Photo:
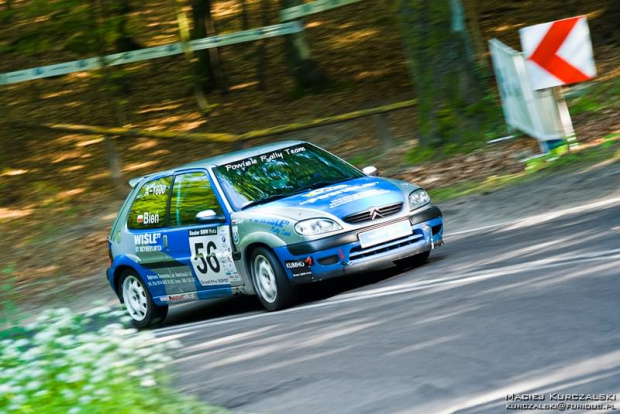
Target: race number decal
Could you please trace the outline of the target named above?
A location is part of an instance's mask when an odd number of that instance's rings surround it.
[[[241,280],[233,262],[230,238],[230,230],[228,226],[221,226],[216,228],[193,230],[189,230],[189,243],[192,265],[195,275],[202,286],[230,284]]]

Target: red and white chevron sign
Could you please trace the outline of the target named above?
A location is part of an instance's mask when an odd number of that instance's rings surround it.
[[[528,73],[533,89],[537,90],[547,88],[589,80],[597,75],[589,29],[585,16],[580,16],[527,27],[520,30],[522,48],[526,58],[526,64]]]

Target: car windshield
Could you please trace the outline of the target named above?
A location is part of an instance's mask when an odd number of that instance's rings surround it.
[[[215,174],[233,208],[237,210],[279,199],[309,190],[364,176],[360,171],[329,153],[311,145],[305,144],[299,144],[218,166],[214,168]]]

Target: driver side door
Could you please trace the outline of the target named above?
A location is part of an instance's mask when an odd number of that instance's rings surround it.
[[[199,297],[206,298],[230,295],[231,286],[242,285],[242,279],[236,269],[232,256],[232,246],[229,215],[223,208],[220,200],[213,187],[206,170],[194,170],[177,173],[174,178],[170,199],[169,212],[169,225],[166,242],[169,253],[175,260],[179,264],[169,270],[180,279],[185,280],[191,277],[194,291],[208,293]],[[215,214],[207,223],[197,223],[196,218],[197,214],[211,209]]]

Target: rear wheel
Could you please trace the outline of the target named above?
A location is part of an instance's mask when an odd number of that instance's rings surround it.
[[[133,270],[127,270],[121,275],[120,282],[120,287],[122,299],[126,309],[129,315],[132,319],[132,323],[136,328],[140,329],[161,323],[167,315],[168,310],[168,306],[157,306],[154,302],[148,290],[139,276]]]
[[[258,247],[252,253],[250,263],[252,279],[256,293],[262,305],[269,311],[273,311],[281,309],[290,305],[294,302],[297,296],[297,291],[295,287],[291,286],[284,270],[278,259],[272,251],[266,248]]]

